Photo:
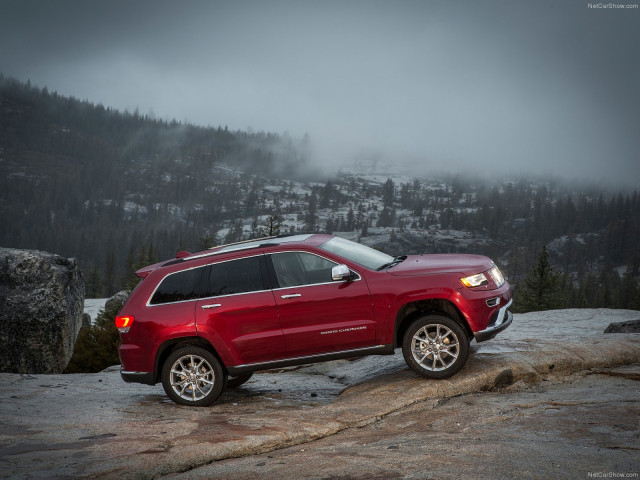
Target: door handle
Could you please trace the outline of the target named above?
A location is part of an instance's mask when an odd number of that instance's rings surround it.
[[[282,295],[281,298],[283,299],[287,299],[292,298],[301,297],[301,294],[297,293],[296,294],[292,294]]]
[[[220,304],[211,304],[207,305],[203,305],[202,304],[201,309],[205,310],[206,309],[210,309],[217,308],[223,306]]]

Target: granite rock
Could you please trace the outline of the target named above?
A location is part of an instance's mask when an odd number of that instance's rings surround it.
[[[0,248],[0,372],[29,374],[62,372],[71,358],[76,338],[81,327],[85,290],[83,278],[75,259],[68,259],[48,252]]]
[[[127,291],[128,290],[123,290],[113,295],[113,296],[106,300],[105,305],[105,310],[114,310],[119,311],[122,307],[130,295],[131,292]]]
[[[640,333],[640,319],[623,322],[619,322],[611,323],[604,331],[604,333]]]

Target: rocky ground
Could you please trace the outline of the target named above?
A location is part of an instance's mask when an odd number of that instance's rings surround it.
[[[183,408],[167,400],[160,386],[129,385],[121,381],[116,367],[94,375],[0,375],[0,476],[7,478],[160,478],[319,478],[366,479],[385,478],[596,478],[599,474],[640,472],[638,457],[640,430],[640,334],[602,334],[608,323],[640,319],[640,312],[600,310],[567,310],[516,315],[513,326],[494,340],[474,347],[468,365],[452,379],[436,382],[419,379],[406,368],[400,355],[334,362],[259,374],[238,390],[226,392],[212,408]]]
[[[422,401],[394,412],[366,426],[351,428],[319,440],[267,453],[220,461],[182,473],[162,478],[200,480],[204,479],[229,480],[242,478],[333,479],[475,479],[588,478],[599,473],[640,474],[640,426],[638,420],[638,395],[640,391],[640,365],[629,366],[552,379],[533,386],[470,394],[446,399]]]

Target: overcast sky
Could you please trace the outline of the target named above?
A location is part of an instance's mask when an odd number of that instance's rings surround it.
[[[0,69],[2,73],[63,94],[118,108],[205,125],[289,133],[296,138],[309,132],[320,162],[341,166],[359,153],[380,155],[384,161],[452,171],[469,171],[490,174],[526,172],[611,182],[621,186],[640,186],[640,9],[590,8],[610,4],[578,0],[547,1],[323,0],[198,1],[77,0],[0,0]],[[620,0],[624,6],[640,0]]]

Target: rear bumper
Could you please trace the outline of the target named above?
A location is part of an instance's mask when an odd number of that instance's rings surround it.
[[[508,309],[511,305],[513,300],[511,299],[508,303],[498,310],[485,330],[474,332],[474,336],[477,342],[481,342],[489,340],[493,338],[498,334],[510,326],[513,320],[513,314]]]
[[[154,375],[153,372],[137,372],[125,371],[121,370],[120,373],[123,380],[128,383],[140,383],[148,385],[155,385]]]

